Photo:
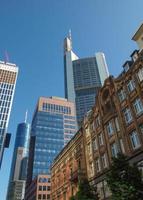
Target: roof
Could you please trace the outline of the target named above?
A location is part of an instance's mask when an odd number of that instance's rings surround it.
[[[143,33],[143,25],[142,23],[132,38],[132,40],[136,41],[136,39],[137,41],[141,33]]]

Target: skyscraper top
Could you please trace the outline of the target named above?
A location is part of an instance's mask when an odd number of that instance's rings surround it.
[[[135,33],[133,37],[132,36],[132,40],[134,40],[137,44],[140,50],[143,49],[143,24],[141,24],[137,31]]]
[[[69,33],[68,38],[67,36],[64,40],[64,55],[65,53],[65,52],[73,50],[72,49],[72,43],[71,30],[69,30]]]
[[[16,64],[11,63],[7,62],[5,63],[4,61],[0,61],[0,65],[1,65],[5,64],[3,65],[15,66],[16,68]]]

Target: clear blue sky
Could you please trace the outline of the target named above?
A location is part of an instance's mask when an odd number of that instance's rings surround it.
[[[90,56],[94,55],[95,52],[102,51],[105,53],[110,73],[116,76],[121,72],[123,64],[135,48],[137,48],[135,43],[131,39],[131,38],[138,26],[142,23],[143,17],[143,0],[67,0],[0,0],[0,59],[3,61],[5,49],[8,52],[10,61],[16,63],[20,69],[17,83],[15,96],[9,126],[9,130],[12,134],[12,141],[9,149],[5,151],[2,168],[0,172],[0,200],[5,200],[13,148],[17,124],[24,120],[24,113],[27,108],[29,111],[29,121],[31,122],[32,115],[38,98],[40,96],[64,96],[63,65],[63,39],[67,34],[69,29],[72,29],[73,47],[75,52],[79,57]]]

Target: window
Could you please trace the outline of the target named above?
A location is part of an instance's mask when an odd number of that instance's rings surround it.
[[[125,152],[123,141],[124,140],[120,139],[120,145],[122,153],[126,153]]]
[[[98,159],[96,159],[95,163],[96,171],[99,172],[100,172],[101,169],[99,157]]]
[[[127,108],[123,111],[124,113],[125,120],[127,124],[131,122],[132,121],[132,117],[131,112],[129,108]]]
[[[135,84],[133,80],[130,80],[127,84],[128,91],[129,93],[133,91],[135,88]]]
[[[143,161],[141,161],[137,163],[137,166],[140,172],[141,172],[142,179],[143,181]]]
[[[43,191],[46,191],[46,186],[43,186]]]
[[[143,124],[140,124],[139,127],[142,134],[143,134]]]
[[[95,120],[95,126],[98,128],[100,125],[100,117],[98,115]]]
[[[104,144],[103,141],[103,137],[101,132],[98,137],[99,144],[100,146]]]
[[[116,117],[115,120],[115,124],[117,132],[121,131],[120,130],[118,119],[118,117]]]
[[[134,131],[130,134],[130,138],[132,145],[133,149],[136,149],[140,147],[140,143],[137,132],[135,131]]]
[[[42,199],[42,195],[40,194],[39,193],[38,198],[39,200]]]
[[[50,191],[50,186],[47,186],[47,191]]]
[[[136,99],[133,103],[134,108],[137,115],[141,113],[142,111],[143,113],[143,105],[139,97],[138,99]]]
[[[39,186],[39,191],[42,191],[42,186]]]
[[[122,102],[126,97],[125,93],[123,89],[121,89],[118,93],[119,101]]]
[[[90,155],[92,153],[91,148],[91,144],[90,142],[87,146],[87,150]]]
[[[93,141],[93,149],[94,151],[98,149],[96,137]]]
[[[138,72],[138,77],[140,82],[143,81],[143,68],[141,68]]]
[[[89,125],[86,129],[86,135],[89,136],[90,134],[90,130]]]
[[[46,194],[43,194],[43,199],[46,199]]]
[[[112,122],[109,122],[107,125],[107,132],[109,136],[112,136],[113,134],[114,129],[113,131],[113,129]]]
[[[107,163],[106,156],[104,153],[101,157],[102,163],[103,168],[106,168],[107,167]]]
[[[93,163],[92,161],[89,165],[90,167],[90,175],[93,176],[94,174],[94,168]]]
[[[113,157],[117,157],[118,151],[117,144],[115,143],[114,142],[111,146],[111,152]]]

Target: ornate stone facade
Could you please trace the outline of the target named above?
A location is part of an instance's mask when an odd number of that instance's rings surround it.
[[[96,103],[90,112],[89,111],[85,117],[80,130],[67,145],[55,160],[52,169],[52,200],[69,200],[69,197],[76,193],[78,189],[78,176],[75,176],[72,180],[72,172],[79,171],[83,172],[93,186],[96,186],[101,200],[107,200],[111,194],[106,184],[105,177],[112,163],[112,157],[116,157],[119,152],[121,152],[130,157],[129,162],[137,164],[143,172],[143,49],[139,50],[135,50],[131,55],[131,61],[126,61],[123,67],[123,71],[116,79],[112,76],[105,80],[104,86],[100,90],[96,99]],[[143,31],[143,24],[139,30],[141,36]],[[134,35],[134,40],[141,40],[137,33],[137,39]],[[79,147],[79,154],[77,160],[76,153]],[[72,169],[70,172],[70,163],[72,163]],[[64,175],[64,169],[66,173]]]

